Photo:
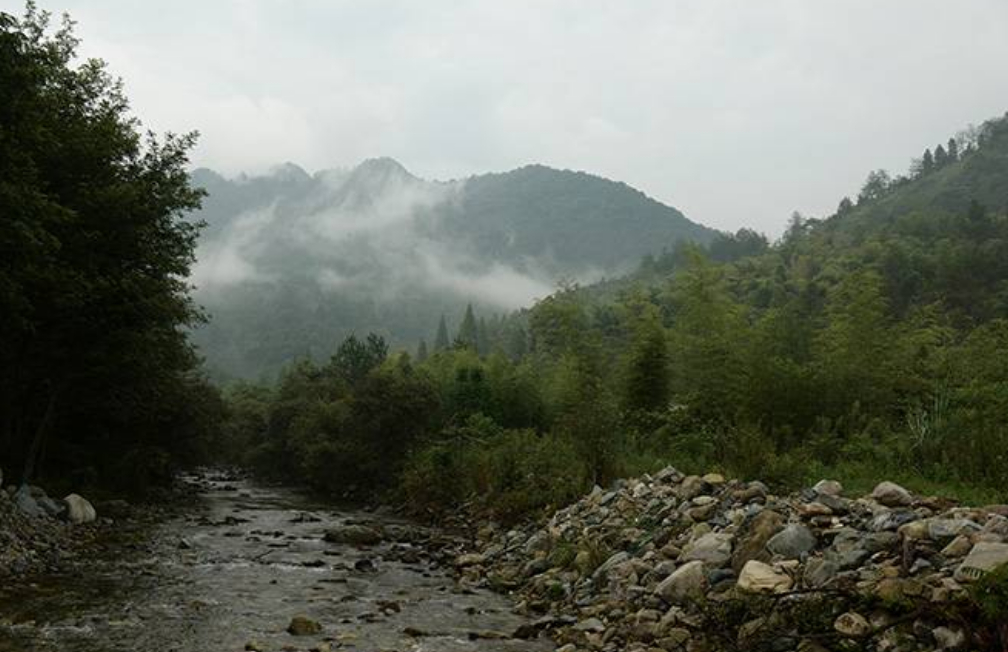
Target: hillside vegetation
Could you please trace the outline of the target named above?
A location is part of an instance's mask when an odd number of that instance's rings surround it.
[[[514,517],[550,504],[561,504],[596,483],[670,463],[688,471],[714,468],[791,487],[833,474],[855,489],[869,488],[884,475],[918,490],[981,500],[1005,499],[1008,435],[1003,419],[1008,401],[1008,216],[972,197],[988,200],[1007,184],[1008,120],[985,123],[975,142],[953,161],[866,195],[826,220],[795,219],[782,239],[771,246],[750,231],[718,238],[707,247],[679,247],[646,261],[631,278],[586,288],[568,287],[503,320],[484,323],[469,313],[452,343],[443,331],[431,351],[387,356],[379,345],[349,375],[345,368],[360,343],[349,339],[327,365],[305,362],[289,368],[276,388],[243,386],[231,389],[238,424],[232,434],[260,468],[301,478],[333,491],[402,487],[414,505],[440,507],[476,496],[495,514]],[[939,196],[931,184],[965,189],[963,195],[930,208],[925,198]]]

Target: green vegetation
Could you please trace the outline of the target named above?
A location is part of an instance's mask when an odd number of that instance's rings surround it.
[[[189,186],[186,155],[195,135],[143,136],[117,81],[98,60],[75,63],[76,40],[67,21],[53,36],[47,31],[48,17],[29,4],[23,19],[0,12],[0,320],[0,456],[10,479],[28,481],[43,473],[59,485],[87,486],[97,483],[136,487],[169,477],[174,462],[196,459],[211,438],[222,407],[218,395],[197,372],[197,359],[182,329],[198,322],[201,315],[188,297],[187,279],[198,230],[181,216],[199,206],[201,194]]]
[[[916,205],[915,193],[932,194],[930,182],[958,171],[957,187],[998,185],[992,176],[978,182],[971,174],[1008,152],[1008,119],[986,123],[974,145],[909,180],[881,185],[875,172],[857,204],[845,201],[845,214],[819,221],[796,216],[784,237],[772,246],[750,232],[723,236],[706,247],[679,246],[645,262],[633,277],[589,287],[565,286],[526,311],[485,322],[469,307],[451,349],[444,318],[439,323],[433,352],[414,362],[405,354],[392,355],[356,383],[347,383],[329,368],[303,363],[289,370],[266,404],[238,405],[238,422],[250,421],[246,410],[265,415],[256,448],[275,472],[285,450],[301,479],[332,490],[401,491],[418,510],[438,509],[471,500],[507,519],[557,504],[597,484],[671,463],[687,471],[721,470],[791,488],[830,475],[861,491],[885,476],[917,489],[978,501],[1004,500],[1008,477],[1008,429],[1003,422],[1008,400],[1008,217],[973,200],[956,207],[878,215],[884,202]],[[381,425],[359,417],[360,402],[404,410]],[[363,473],[371,446],[383,450],[382,469]],[[338,450],[321,466],[312,450]]]

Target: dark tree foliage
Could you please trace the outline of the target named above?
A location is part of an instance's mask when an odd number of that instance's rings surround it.
[[[348,336],[339,346],[329,364],[328,369],[338,378],[352,386],[362,381],[371,370],[379,366],[386,358],[388,354],[388,346],[383,337],[370,332],[364,341],[360,340],[354,335]]]
[[[68,20],[50,36],[47,16],[30,4],[23,18],[0,13],[0,313],[0,459],[5,465],[22,464],[25,481],[40,472],[80,471],[85,479],[145,479],[147,469],[161,472],[172,455],[194,451],[197,438],[216,408],[196,370],[197,360],[182,331],[201,317],[188,296],[187,279],[198,227],[180,216],[198,207],[201,194],[190,187],[185,164],[196,135],[143,136],[119,84],[97,59],[75,64],[77,42]]]

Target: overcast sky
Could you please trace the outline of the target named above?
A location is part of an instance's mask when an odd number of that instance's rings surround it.
[[[793,209],[818,216],[832,211],[841,195],[854,193],[872,167],[904,172],[911,158],[965,126],[1008,111],[1008,4],[1005,0],[705,1],[641,0],[487,0],[476,2],[441,0],[174,0],[167,2],[124,0],[39,0],[42,8],[73,15],[87,55],[103,57],[124,80],[136,112],[150,129],[202,132],[194,163],[228,173],[263,171],[281,161],[294,161],[309,170],[353,165],[367,157],[392,156],[421,177],[446,179],[509,169],[531,162],[592,172],[628,183],[685,212],[692,219],[724,230],[749,226],[777,235]]]

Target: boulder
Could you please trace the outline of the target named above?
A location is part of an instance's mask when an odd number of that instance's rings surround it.
[[[75,493],[67,495],[63,500],[66,506],[66,517],[69,522],[76,524],[90,523],[96,520],[97,516],[95,509],[89,501]]]
[[[27,485],[23,485],[13,494],[13,500],[18,509],[28,516],[36,518],[47,515],[46,511],[32,494],[30,489]]]
[[[773,554],[788,559],[799,559],[806,555],[816,547],[817,541],[815,534],[808,528],[798,523],[792,523],[768,540],[766,547]]]
[[[773,567],[760,561],[751,560],[745,564],[740,574],[737,585],[740,590],[750,592],[761,592],[782,593],[792,589],[793,581],[790,576],[777,570]]]
[[[325,530],[324,539],[326,542],[334,543],[356,545],[373,545],[382,542],[382,534],[378,529],[364,525],[354,524],[345,524]]]
[[[707,587],[707,578],[702,561],[691,561],[680,567],[656,587],[655,593],[668,603],[675,604],[701,599]]]
[[[840,496],[843,491],[843,486],[839,481],[823,479],[816,483],[812,488],[816,494],[823,494],[831,496]]]
[[[913,502],[913,498],[909,491],[899,485],[889,481],[883,481],[877,485],[872,492],[871,497],[879,503],[889,507],[897,507],[908,506]]]
[[[286,632],[294,636],[304,636],[317,635],[321,633],[322,629],[321,625],[316,621],[302,615],[296,615],[291,620]]]
[[[978,579],[986,573],[1003,564],[1008,564],[1008,543],[980,541],[976,543],[955,572],[955,579],[959,581],[969,581]]]
[[[713,567],[720,567],[726,565],[731,558],[733,538],[731,534],[710,532],[701,536],[688,547],[682,557],[683,561],[702,561]]]

